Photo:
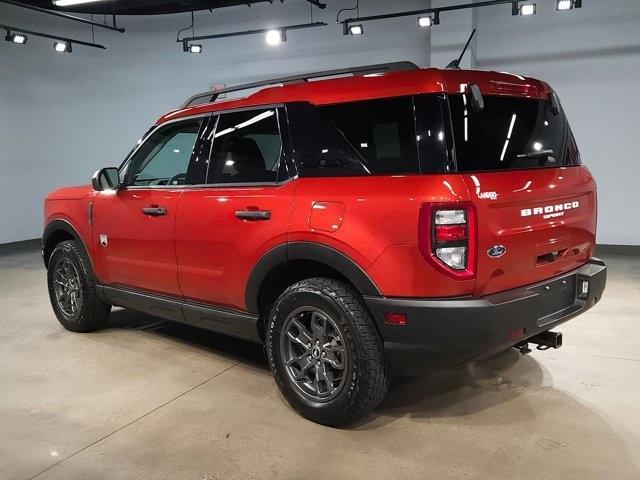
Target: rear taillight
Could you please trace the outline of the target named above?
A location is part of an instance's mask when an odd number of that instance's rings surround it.
[[[449,275],[459,279],[469,279],[475,277],[476,249],[476,218],[474,205],[466,203],[453,203],[451,204],[424,204],[421,208],[419,226],[419,244],[422,255],[438,269]]]

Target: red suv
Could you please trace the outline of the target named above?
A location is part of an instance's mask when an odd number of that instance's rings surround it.
[[[464,364],[515,346],[525,353],[530,342],[542,349],[561,346],[561,336],[550,329],[587,310],[600,299],[606,284],[606,266],[593,257],[596,227],[596,184],[582,161],[557,95],[545,82],[506,73],[428,69],[401,62],[276,79],[197,95],[182,108],[162,116],[119,167],[99,170],[90,185],[58,189],[46,197],[43,248],[52,306],[61,324],[71,331],[88,332],[104,325],[113,304],[265,344],[272,372],[285,398],[305,417],[330,426],[352,423],[382,401],[391,373],[410,374]],[[220,100],[222,93],[266,86],[245,98]]]

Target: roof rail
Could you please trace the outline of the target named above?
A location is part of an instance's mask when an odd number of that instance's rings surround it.
[[[420,69],[417,65],[408,61],[396,62],[338,69],[295,75],[253,82],[200,93],[191,97],[183,104],[181,108],[207,103],[214,102],[220,94],[250,89],[265,86],[308,81],[312,79],[350,74],[354,75],[381,72],[413,70]]]

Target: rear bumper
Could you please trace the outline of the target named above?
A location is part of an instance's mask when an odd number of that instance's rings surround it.
[[[385,349],[393,372],[410,375],[451,367],[480,359],[506,349],[542,332],[549,330],[591,308],[601,297],[606,285],[606,265],[600,260],[595,258],[576,270],[542,282],[480,298],[431,300],[372,297],[365,297],[365,302],[371,311],[384,340]],[[404,313],[408,319],[406,325],[400,326],[385,324],[384,312]],[[589,290],[587,294],[581,294],[582,281],[589,281]]]

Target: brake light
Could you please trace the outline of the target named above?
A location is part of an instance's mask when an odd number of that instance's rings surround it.
[[[475,207],[468,203],[453,203],[451,204],[424,204],[421,208],[419,226],[419,244],[422,255],[437,268],[450,276],[459,279],[470,279],[475,277],[476,249],[476,220]]]

